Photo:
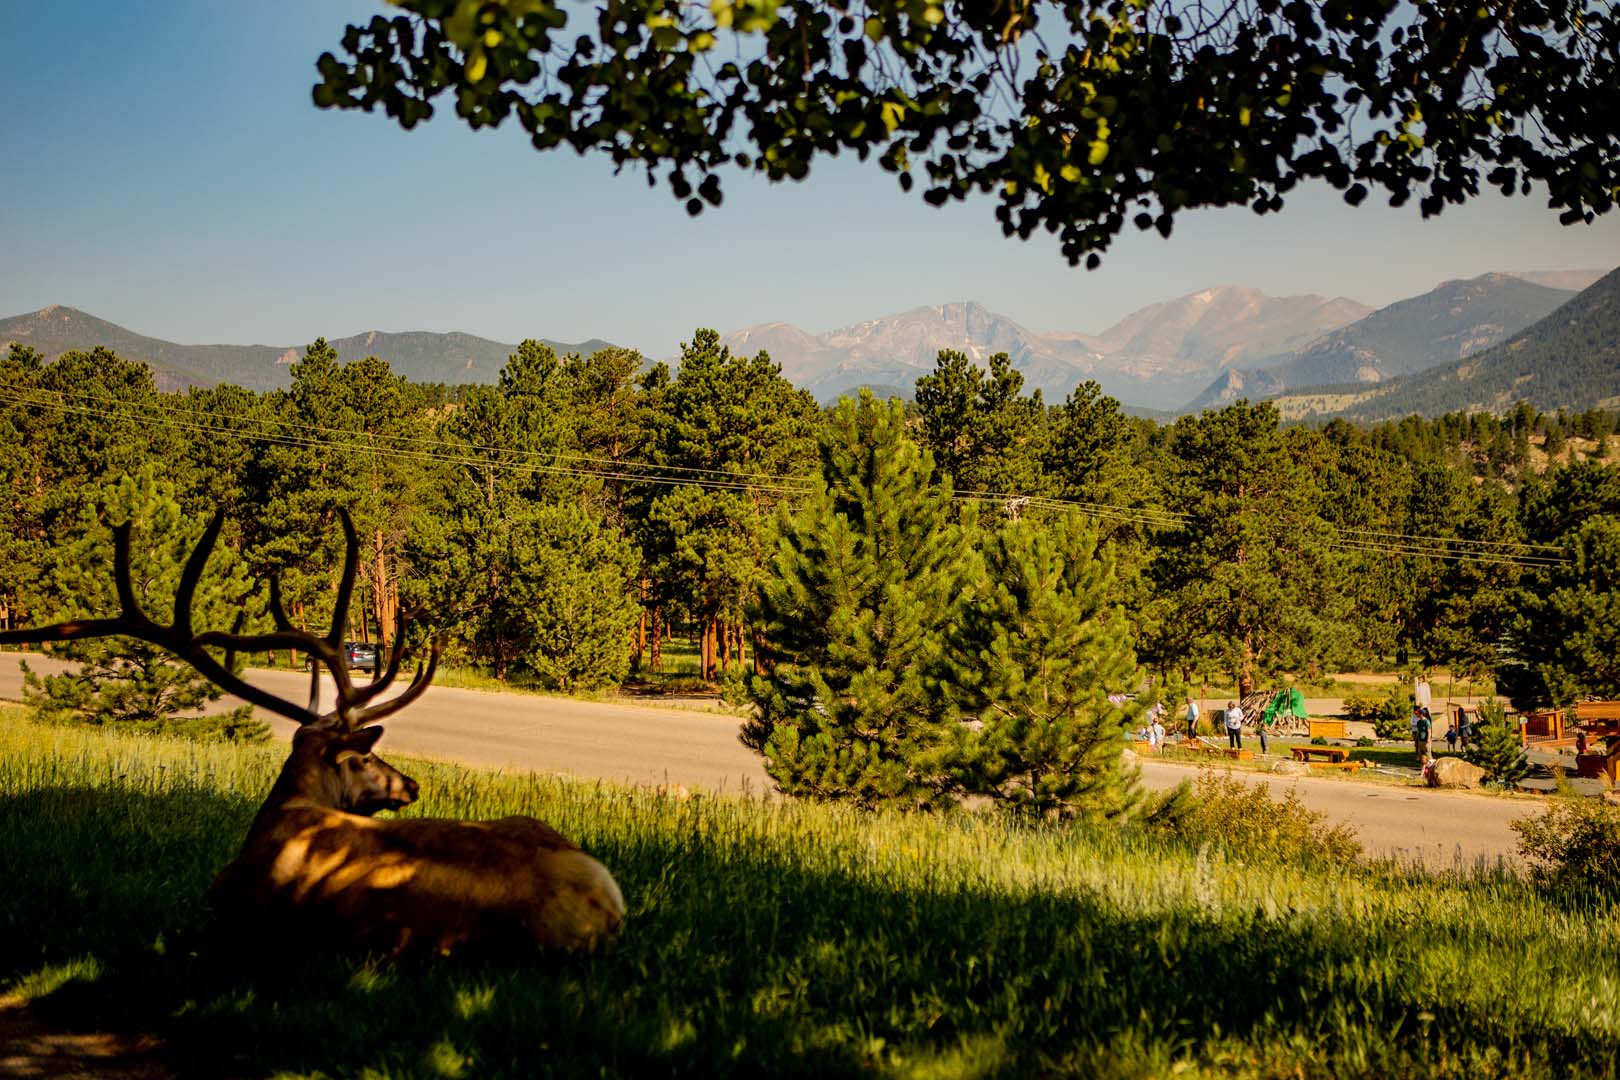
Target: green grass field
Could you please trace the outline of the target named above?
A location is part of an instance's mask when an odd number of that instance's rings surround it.
[[[1596,898],[1542,895],[1511,876],[1428,877],[1387,867],[1299,865],[1181,847],[1139,832],[1019,830],[992,821],[870,814],[803,804],[661,799],[649,793],[409,762],[425,796],[409,813],[482,817],[524,812],[544,817],[599,856],[618,877],[631,908],[625,936],[607,952],[586,958],[514,957],[504,964],[446,960],[374,965],[344,957],[290,958],[282,971],[240,971],[209,944],[205,891],[214,871],[232,856],[281,758],[277,749],[239,750],[33,726],[10,711],[0,719],[0,991],[24,995],[47,1024],[157,1033],[180,1073],[208,1076],[446,1077],[655,1075],[964,1076],[1474,1077],[1620,1075],[1620,909]]]

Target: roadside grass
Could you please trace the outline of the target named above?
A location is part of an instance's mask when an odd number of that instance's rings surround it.
[[[162,1036],[179,1071],[204,1076],[449,1077],[648,1075],[956,1076],[1467,1077],[1620,1075],[1614,1050],[1620,1039],[1620,907],[1596,894],[1546,894],[1502,871],[1433,876],[1393,866],[1292,863],[1175,845],[1144,831],[1015,828],[987,818],[870,814],[810,804],[698,798],[678,802],[643,791],[410,762],[425,795],[412,814],[483,817],[525,812],[546,818],[612,868],[631,906],[624,938],[594,957],[370,963],[331,957],[291,958],[277,971],[239,968],[210,936],[205,888],[236,848],[281,760],[277,749],[181,743],[35,725],[0,709],[0,993],[22,994],[45,1022],[82,1030],[141,1030]]]

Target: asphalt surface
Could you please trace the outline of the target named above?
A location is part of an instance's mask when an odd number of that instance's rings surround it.
[[[772,788],[758,757],[738,742],[739,720],[733,716],[687,709],[582,701],[558,697],[433,687],[417,702],[385,722],[384,754],[412,755],[513,771],[563,774],[640,785],[677,785],[712,793],[767,794]],[[1541,810],[1535,798],[1452,792],[1336,777],[1285,777],[1235,770],[1230,774],[1247,783],[1266,783],[1275,798],[1295,789],[1306,806],[1353,827],[1370,853],[1417,861],[1434,868],[1502,861],[1516,865],[1516,839],[1509,822]],[[253,684],[300,703],[307,698],[308,677],[288,672],[253,671],[247,676]],[[1166,789],[1196,774],[1192,767],[1142,761],[1142,781],[1150,789]],[[21,700],[21,681],[17,654],[0,653],[0,700]],[[290,737],[293,723],[261,712],[282,738]],[[30,662],[37,672],[58,671],[65,665],[35,655]]]

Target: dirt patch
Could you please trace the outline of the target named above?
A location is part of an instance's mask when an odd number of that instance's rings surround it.
[[[175,1074],[162,1059],[163,1044],[154,1037],[65,1030],[46,1021],[15,995],[0,996],[0,1077],[49,1080],[96,1080],[101,1077],[116,1080],[168,1080]]]

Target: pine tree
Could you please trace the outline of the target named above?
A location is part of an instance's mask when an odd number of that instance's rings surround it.
[[[1484,769],[1488,780],[1507,787],[1527,773],[1525,754],[1517,726],[1507,720],[1504,705],[1492,699],[1479,706],[1479,724],[1464,756],[1468,761]]]
[[[743,742],[764,754],[767,770],[785,793],[871,805],[888,802],[930,805],[951,787],[939,755],[947,740],[943,709],[924,676],[939,654],[941,623],[964,569],[958,529],[950,523],[950,485],[936,477],[932,456],[906,437],[903,407],[898,402],[880,403],[864,390],[858,400],[842,399],[821,439],[819,476],[801,508],[778,519],[777,552],[750,614],[763,633],[768,673],[748,679],[747,692],[759,711],[743,732]]]
[[[639,534],[656,606],[685,608],[702,632],[701,675],[707,680],[719,676],[716,645],[722,622],[729,627],[741,621],[746,603],[762,578],[770,550],[767,527],[775,506],[785,494],[781,477],[803,474],[814,459],[814,431],[821,416],[811,395],[788,382],[766,352],[751,357],[731,353],[713,329],[698,329],[682,349],[680,371],[658,402],[654,455],[656,463],[699,483],[644,492]]]
[[[25,700],[40,720],[117,726],[146,732],[249,741],[268,739],[269,726],[252,718],[252,706],[201,717],[183,715],[223,696],[221,690],[160,647],[134,639],[100,638],[51,646],[52,654],[81,664],[78,670],[55,676],[37,676],[25,666]],[[156,467],[150,465],[104,489],[106,521],[132,522],[132,577],[140,603],[156,618],[167,619],[186,558],[202,532],[202,523],[184,521],[171,484],[156,479]],[[77,538],[57,555],[46,579],[51,583],[40,623],[76,617],[107,617],[120,609],[114,581],[112,531],[94,510],[86,510],[79,522]],[[192,609],[195,628],[229,629],[237,612],[248,602],[252,585],[240,560],[224,546],[216,548],[194,596]]]
[[[538,507],[529,523],[515,535],[512,592],[516,606],[527,614],[526,638],[532,643],[524,658],[530,667],[564,691],[622,683],[629,666],[631,632],[639,611],[631,581],[634,555],[626,541],[577,505]]]
[[[573,481],[551,472],[518,467],[572,449],[570,386],[552,349],[530,340],[522,342],[501,370],[497,386],[470,386],[438,432],[446,456],[454,460],[436,493],[416,484],[414,489],[435,499],[430,512],[413,514],[404,553],[407,561],[423,573],[406,583],[408,599],[430,610],[455,651],[489,667],[497,681],[505,681],[513,664],[531,650],[533,625],[526,603],[515,584],[538,510],[549,500],[579,497]]]
[[[1098,551],[1096,529],[1072,513],[1049,524],[1022,521],[1008,524],[986,539],[982,587],[968,591],[950,630],[939,671],[943,692],[970,722],[956,731],[958,766],[966,792],[987,796],[1018,815],[1046,819],[1114,817],[1133,805],[1134,779],[1120,767],[1124,731],[1142,712],[1141,704],[1114,705],[1108,695],[1133,689],[1139,678],[1125,613],[1111,604],[1114,570],[1111,557]]]
[[[1620,698],[1620,517],[1596,516],[1567,536],[1557,554],[1563,558],[1538,571],[1518,594],[1511,634],[1512,660],[1526,669],[1523,677],[1504,680],[1513,684],[1513,700],[1522,705],[1569,705],[1584,697]]]
[[[1024,378],[1005,353],[992,354],[983,370],[960,351],[942,350],[937,355],[935,372],[916,381],[916,402],[921,423],[918,439],[933,454],[936,465],[958,491],[1035,494],[1042,481],[1040,459],[1046,448],[1046,411],[1040,390],[1022,397]]]
[[[1144,648],[1161,670],[1182,667],[1186,653],[1200,665],[1213,661],[1231,674],[1241,697],[1253,692],[1259,680],[1283,671],[1318,665],[1344,647],[1341,639],[1350,611],[1334,553],[1327,547],[1333,530],[1314,512],[1320,501],[1311,471],[1302,465],[1314,450],[1309,432],[1282,431],[1274,404],[1240,401],[1221,410],[1181,419],[1171,428],[1168,491],[1184,522],[1161,534],[1158,555],[1149,570],[1157,590],[1152,615],[1161,632]]]

